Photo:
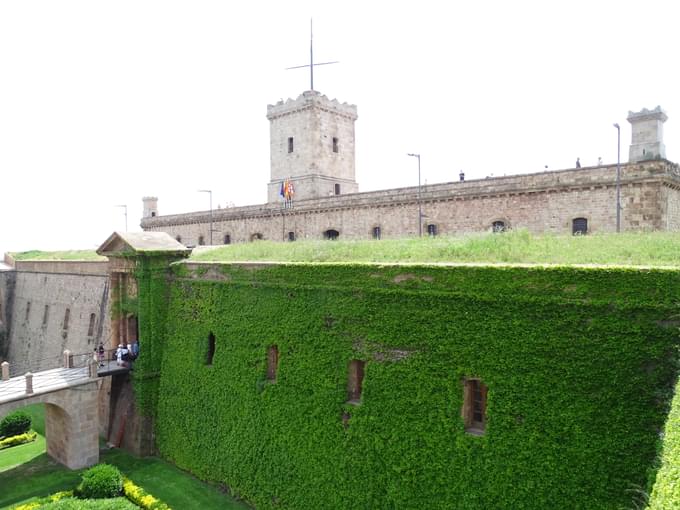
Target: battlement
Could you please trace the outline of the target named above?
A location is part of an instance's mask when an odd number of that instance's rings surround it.
[[[358,118],[356,105],[346,103],[346,102],[341,103],[336,99],[330,99],[326,96],[321,94],[317,91],[306,91],[294,99],[289,98],[285,101],[281,100],[274,105],[267,105],[267,118],[270,120],[299,111],[312,108],[317,108],[337,114],[348,118],[354,121]]]
[[[629,111],[627,119],[630,122],[637,121],[656,120],[664,122],[668,119],[667,115],[660,106],[658,106],[651,110],[644,108],[638,112]]]

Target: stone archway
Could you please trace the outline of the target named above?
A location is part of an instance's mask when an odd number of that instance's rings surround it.
[[[58,462],[71,469],[79,469],[96,464],[99,460],[99,421],[98,408],[99,380],[94,380],[85,384],[52,392],[12,401],[0,405],[0,419],[12,411],[32,404],[45,403],[45,432],[47,447],[47,453]]]

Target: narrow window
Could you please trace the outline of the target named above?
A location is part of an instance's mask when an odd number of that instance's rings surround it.
[[[437,225],[435,224],[429,224],[428,223],[427,228],[428,235],[432,237],[437,236]]]
[[[572,235],[583,235],[587,234],[588,229],[587,218],[576,218],[572,220]]]
[[[92,313],[90,316],[88,330],[88,335],[89,337],[93,336],[96,318],[96,314]]]
[[[355,359],[350,361],[348,368],[347,402],[353,404],[359,404],[361,399],[365,365],[365,361]]]
[[[339,234],[338,230],[330,229],[324,232],[324,239],[329,240],[336,240],[339,238]]]
[[[182,237],[179,235],[176,236],[176,241],[181,243],[182,241]]]
[[[224,240],[223,244],[227,245],[230,244],[231,244],[231,239],[230,234],[225,234],[224,236]]]
[[[42,325],[45,326],[47,325],[49,316],[49,305],[45,305],[44,307],[44,311]]]
[[[472,378],[468,378],[464,380],[464,399],[462,413],[466,432],[477,435],[483,434],[486,426],[486,407],[488,388],[480,379]]]
[[[29,300],[26,305],[25,316],[25,322],[28,322],[30,315],[31,302]]]
[[[205,243],[204,237],[203,235],[199,235],[198,241],[198,245],[204,245]]]
[[[208,347],[206,359],[206,365],[212,365],[215,352],[215,337],[214,335],[211,331],[208,336]]]
[[[378,240],[382,239],[381,238],[381,230],[380,226],[376,226],[373,228],[372,235],[373,239]]]
[[[277,345],[273,345],[268,347],[267,354],[267,380],[274,382],[276,380],[278,364],[278,357],[279,359],[278,349]]]
[[[494,221],[492,224],[492,232],[496,233],[500,233],[505,232],[506,228],[505,223],[504,221],[497,220],[499,221]]]
[[[293,153],[294,149],[294,139],[293,137],[289,137],[288,140],[288,153]]]
[[[338,139],[337,137],[333,137],[332,141],[333,143],[333,151],[334,153],[338,153],[339,152]]]
[[[335,195],[340,195],[341,191],[340,184],[336,183],[334,186],[334,189]]]
[[[62,329],[65,331],[68,330],[70,315],[70,309],[68,308],[66,308],[64,316],[63,327]]]
[[[288,241],[295,241],[295,233],[294,231],[290,231],[289,233],[288,231]]]
[[[156,216],[156,212],[154,211],[151,212],[151,217],[155,217]]]

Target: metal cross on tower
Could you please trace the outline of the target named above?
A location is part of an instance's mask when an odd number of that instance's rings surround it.
[[[314,63],[313,54],[313,30],[312,19],[310,19],[310,64],[286,68],[286,70],[310,67],[310,90],[314,91],[314,75],[313,70],[315,66],[325,65],[339,63],[339,61],[335,61],[318,63]]]

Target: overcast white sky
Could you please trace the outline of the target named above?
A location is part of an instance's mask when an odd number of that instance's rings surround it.
[[[125,230],[123,210],[114,205],[128,204],[129,230],[139,230],[143,195],[158,195],[160,215],[208,209],[208,196],[195,190],[213,189],[215,205],[265,203],[269,169],[269,126],[266,117],[266,104],[298,95],[309,87],[308,71],[283,68],[307,63],[309,56],[309,18],[314,17],[316,61],[340,60],[340,64],[320,67],[315,71],[315,88],[327,96],[358,105],[356,175],[361,192],[417,184],[417,162],[405,153],[420,152],[424,182],[455,181],[461,169],[471,178],[572,167],[579,155],[584,165],[616,161],[616,121],[622,126],[622,161],[627,161],[630,131],[626,112],[661,105],[669,115],[664,134],[668,159],[680,160],[680,78],[677,35],[680,5],[672,1],[485,1],[468,2],[418,1],[174,1],[54,1],[0,0],[0,252],[33,249],[94,248],[114,230]]]

